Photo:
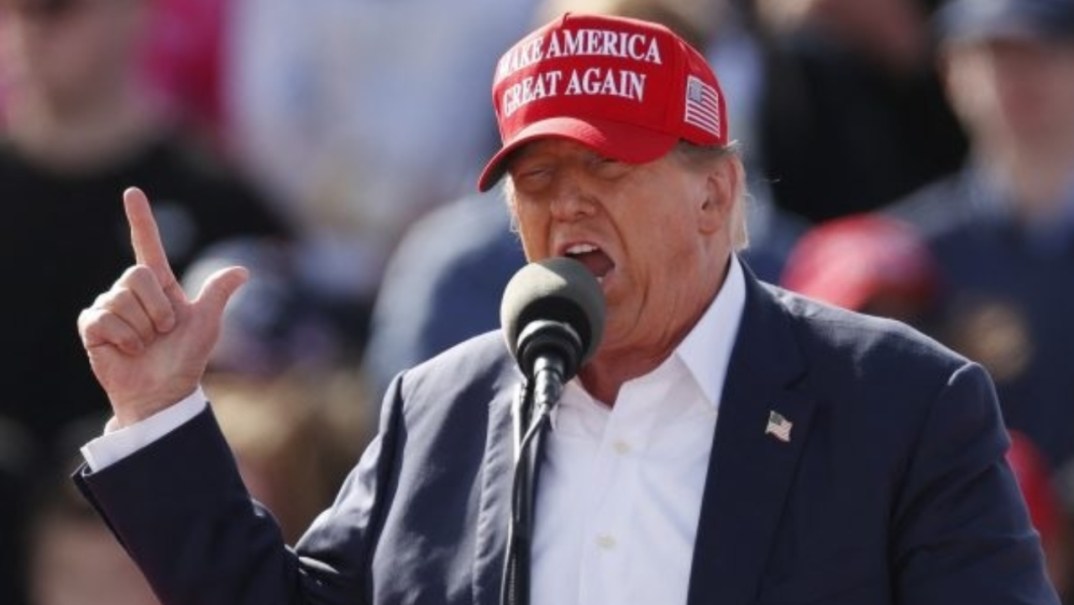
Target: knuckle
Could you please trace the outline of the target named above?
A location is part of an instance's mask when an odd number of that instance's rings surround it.
[[[82,314],[79,319],[79,331],[84,342],[100,342],[108,340],[108,333],[105,323],[105,317],[102,313],[94,311],[87,311]]]
[[[143,348],[143,344],[140,339],[131,334],[125,334],[120,336],[116,342],[118,347],[126,351],[135,352],[140,350]]]
[[[172,320],[173,316],[172,310],[167,307],[153,306],[149,312],[152,320],[157,324],[161,324],[169,322]]]
[[[125,287],[115,287],[112,291],[107,299],[102,306],[102,308],[122,316],[128,316],[136,308],[137,302],[134,293],[129,289]]]
[[[116,318],[112,317],[112,324],[108,330],[108,336],[107,340],[122,348],[130,350],[140,348],[143,343],[137,332]]]
[[[152,288],[156,278],[151,268],[144,264],[138,264],[128,267],[116,282],[115,288],[140,289]]]
[[[80,313],[77,319],[76,324],[79,333],[84,340],[90,333],[93,328],[93,317],[94,313],[89,309],[83,309]]]
[[[122,285],[129,284],[137,279],[138,269],[138,265],[133,265],[124,270],[124,271],[116,281],[113,287],[118,287]]]
[[[85,330],[92,326],[100,313],[98,309],[92,307],[81,310],[77,318],[77,325],[80,330]]]
[[[140,263],[129,266],[122,275],[121,281],[139,280],[144,279],[152,273],[149,267],[143,263]]]
[[[113,304],[121,305],[125,306],[134,301],[134,292],[129,286],[117,286],[113,291],[112,295]]]
[[[109,290],[98,295],[94,300],[91,306],[93,308],[106,308],[113,295],[113,291]]]

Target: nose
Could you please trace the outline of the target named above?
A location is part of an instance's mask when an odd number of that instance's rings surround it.
[[[553,218],[560,221],[572,221],[591,216],[595,213],[596,204],[592,194],[588,192],[580,180],[572,175],[562,175],[553,194],[550,207]]]

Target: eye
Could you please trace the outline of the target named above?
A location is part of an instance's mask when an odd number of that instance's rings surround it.
[[[615,179],[621,177],[630,169],[630,165],[624,162],[603,156],[594,156],[590,164],[594,174],[601,178],[610,179]]]
[[[532,166],[526,167],[518,171],[516,171],[515,178],[534,178],[546,175],[551,171],[550,167],[541,165]]]
[[[511,170],[512,179],[516,188],[521,191],[531,192],[539,190],[547,186],[551,179],[554,171],[552,165],[534,163],[533,164],[523,165]]]

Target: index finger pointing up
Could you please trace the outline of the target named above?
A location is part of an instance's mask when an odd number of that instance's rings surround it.
[[[150,268],[167,291],[177,282],[166,256],[157,225],[150,208],[148,199],[143,191],[136,187],[126,189],[123,196],[126,215],[131,231],[131,239],[137,263],[142,264]]]

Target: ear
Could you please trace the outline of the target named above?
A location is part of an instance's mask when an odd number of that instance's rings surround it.
[[[711,234],[723,229],[730,231],[732,227],[729,223],[732,219],[735,203],[742,194],[744,183],[744,171],[739,157],[735,154],[729,154],[715,160],[707,172],[703,187],[703,197],[697,209],[699,231],[705,234]]]
[[[938,62],[940,75],[948,103],[952,111],[969,137],[973,139],[978,135],[982,124],[986,124],[990,119],[988,82],[992,77],[985,75],[989,69],[982,53],[988,52],[973,41],[964,43],[949,43],[940,47]]]

